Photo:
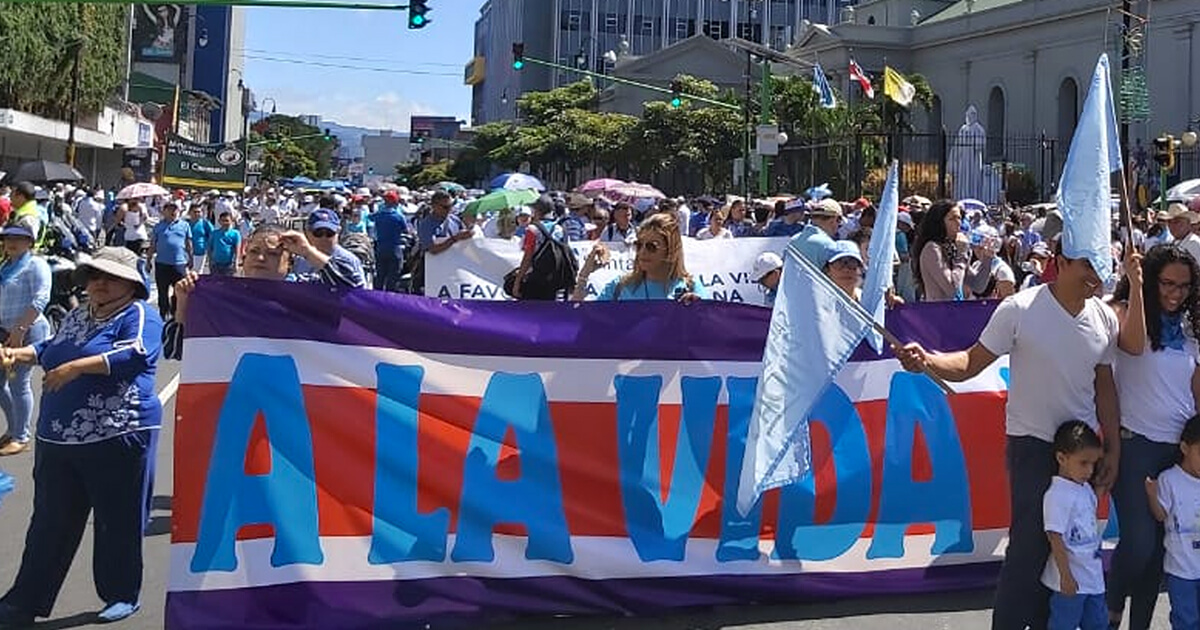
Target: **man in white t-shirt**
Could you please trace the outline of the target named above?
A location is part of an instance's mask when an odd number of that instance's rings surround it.
[[[1001,356],[1009,355],[1011,373],[1006,414],[1007,462],[1011,503],[1009,542],[997,589],[992,622],[993,630],[1018,630],[1047,627],[1049,592],[1039,580],[1049,554],[1042,513],[1042,499],[1056,471],[1052,442],[1058,426],[1070,420],[1082,420],[1103,435],[1105,452],[1093,483],[1102,494],[1115,480],[1120,448],[1118,403],[1112,369],[1119,327],[1114,312],[1095,295],[1102,282],[1086,259],[1068,259],[1057,253],[1058,278],[1053,282],[1007,297],[997,308],[977,342],[967,350],[947,353],[930,352],[915,342],[895,350],[904,367],[913,372],[929,371],[948,381],[959,382],[974,378]]]
[[[1200,237],[1192,231],[1192,222],[1198,216],[1189,210],[1187,206],[1181,203],[1171,203],[1168,207],[1165,216],[1168,228],[1176,244],[1192,255],[1194,259],[1200,261]]]

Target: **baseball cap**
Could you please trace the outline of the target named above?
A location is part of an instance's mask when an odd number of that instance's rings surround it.
[[[532,216],[533,212],[531,208],[527,206],[521,206],[517,213],[517,216]]]
[[[1030,255],[1047,258],[1052,258],[1052,253],[1050,247],[1044,242],[1038,242],[1032,246]]]
[[[809,209],[809,216],[828,217],[842,217],[842,209],[840,203],[831,198],[823,198]]]
[[[764,252],[757,257],[753,264],[752,271],[752,276],[755,281],[759,281],[770,272],[782,268],[783,262],[779,255],[772,252]]]
[[[897,218],[898,223],[906,225],[911,228],[915,227],[913,220],[910,213],[906,212],[899,212]]]
[[[386,203],[390,204],[394,204],[398,203],[400,199],[400,195],[399,191],[390,189],[384,192],[383,197]]]
[[[328,209],[323,208],[319,208],[310,213],[307,220],[307,225],[310,230],[325,229],[330,229],[336,232],[340,231],[340,221],[336,213]]]
[[[785,203],[785,212],[789,213],[807,210],[807,205],[805,200],[801,198],[795,198]]]
[[[846,258],[852,258],[862,265],[863,261],[858,244],[845,240],[835,241],[834,245],[827,250],[829,254],[828,263],[831,264],[839,260]]]

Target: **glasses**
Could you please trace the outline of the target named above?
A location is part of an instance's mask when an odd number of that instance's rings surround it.
[[[313,236],[320,238],[333,238],[336,234],[336,232],[330,229],[324,228],[320,228],[312,231]]]
[[[1190,292],[1192,286],[1191,283],[1177,283],[1170,280],[1159,278],[1159,287],[1164,291],[1170,293],[1177,292],[1186,293]]]
[[[656,253],[665,247],[665,246],[656,241],[647,241],[639,240],[635,242],[635,246],[644,249],[650,253]]]

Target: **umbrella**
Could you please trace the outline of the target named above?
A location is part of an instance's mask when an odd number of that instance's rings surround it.
[[[618,186],[625,185],[625,181],[609,178],[602,178],[588,181],[576,188],[575,192],[587,194],[594,196],[599,194],[613,187]]]
[[[611,187],[603,192],[604,196],[614,201],[623,201],[631,203],[639,200],[648,199],[665,199],[666,195],[654,187],[647,184],[643,184],[631,182]]]
[[[506,173],[495,178],[490,182],[489,187],[492,190],[530,190],[545,191],[545,186],[537,178],[527,174],[521,173]]]
[[[129,185],[122,189],[117,195],[117,200],[133,199],[147,197],[153,197],[166,196],[170,194],[168,190],[156,184],[143,182]]]
[[[22,163],[16,170],[8,174],[8,182],[14,182],[28,181],[34,183],[80,182],[86,179],[80,172],[68,164],[43,160]]]
[[[465,187],[455,182],[449,181],[443,181],[436,184],[435,188],[451,193],[458,193],[465,192]]]
[[[501,210],[530,203],[538,199],[540,194],[533,190],[507,190],[501,189],[470,202],[466,206],[463,212],[486,213]]]

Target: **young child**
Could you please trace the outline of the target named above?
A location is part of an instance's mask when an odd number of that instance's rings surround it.
[[[1168,595],[1171,607],[1170,618],[1171,627],[1176,630],[1200,628],[1200,502],[1200,415],[1195,415],[1187,421],[1180,437],[1181,462],[1160,474],[1157,480],[1147,478],[1145,483],[1151,511],[1157,519],[1164,522],[1165,530],[1164,546],[1165,550],[1164,566]]]
[[[1045,528],[1051,548],[1051,555],[1042,574],[1042,583],[1051,590],[1049,630],[1104,630],[1108,628],[1108,620],[1102,563],[1099,553],[1101,538],[1096,515],[1098,502],[1096,493],[1089,482],[1102,455],[1102,445],[1096,433],[1083,421],[1073,420],[1059,426],[1053,444],[1059,471],[1044,496],[1043,505]]]

